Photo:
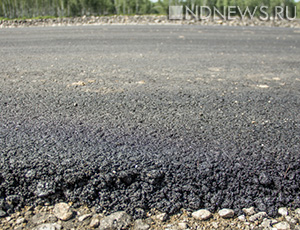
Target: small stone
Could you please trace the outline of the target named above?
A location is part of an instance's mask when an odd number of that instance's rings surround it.
[[[45,197],[47,196],[55,193],[55,184],[53,182],[39,181],[36,188],[34,192],[36,196],[41,197]]]
[[[267,85],[256,85],[260,88],[269,88],[269,86]]]
[[[40,224],[45,223],[48,217],[49,216],[45,213],[38,213],[31,218],[31,222],[35,224]]]
[[[55,223],[51,223],[49,224],[43,224],[36,227],[31,230],[60,230],[62,228],[61,225]]]
[[[212,222],[211,224],[213,228],[218,229],[218,227],[219,227],[217,222]]]
[[[123,211],[118,211],[120,212],[116,212],[104,218],[100,221],[100,226],[99,230],[103,230],[120,229],[126,229],[130,225],[132,221],[132,217],[125,212]]]
[[[98,227],[100,222],[98,217],[93,217],[91,220],[90,224],[88,225],[92,228],[94,228]]]
[[[280,221],[278,221],[275,219],[271,219],[271,225],[273,225],[279,222]]]
[[[246,222],[247,221],[245,215],[241,215],[237,217],[239,218],[238,219],[243,222]]]
[[[28,217],[32,215],[33,214],[32,211],[28,211],[23,215],[26,217]]]
[[[88,218],[92,216],[92,214],[87,214],[83,215],[78,218],[79,222],[81,222]]]
[[[188,228],[188,225],[185,223],[178,223],[179,230],[180,229],[182,229],[183,230]]]
[[[297,222],[297,219],[295,219],[289,216],[285,216],[286,221],[292,224],[297,224],[298,220]]]
[[[5,211],[1,210],[0,211],[0,217],[5,217],[7,214]]]
[[[45,213],[38,213],[32,217],[31,220],[32,223],[37,224],[37,225],[42,224],[49,221],[52,222],[56,222],[57,220],[57,219],[54,215]]]
[[[54,214],[57,218],[61,220],[66,221],[70,219],[72,217],[73,213],[70,208],[70,206],[66,203],[59,203],[57,204],[56,204],[53,210]]]
[[[165,221],[168,219],[168,214],[164,213],[160,213],[162,214],[159,214],[155,216],[154,215],[154,219],[164,222]]]
[[[220,211],[219,209],[218,215],[219,213],[220,217],[225,218],[230,218],[234,216],[234,211],[231,209],[221,209]]]
[[[150,225],[149,225],[146,223],[141,219],[137,219],[134,224],[133,229],[134,230],[146,230],[150,229]]]
[[[272,225],[270,224],[272,224],[270,219],[264,218],[263,222],[260,224],[260,228],[261,227],[264,229],[271,229],[272,227]]]
[[[77,81],[79,82],[73,82],[72,85],[75,86],[85,86],[86,84],[86,83],[82,81]]]
[[[18,218],[15,223],[18,225],[24,223],[26,221],[25,218],[21,217],[22,218]]]
[[[295,210],[295,214],[300,215],[300,208],[298,208]]]
[[[278,230],[287,230],[291,229],[289,223],[288,223],[284,221],[282,222],[280,222],[274,225],[273,227],[274,227]]]
[[[288,211],[286,207],[282,207],[278,209],[278,214],[280,214],[282,216],[287,216],[288,215]]]
[[[197,211],[192,213],[192,217],[198,220],[205,220],[209,219],[212,215],[213,214],[209,211],[205,209],[201,209]]]
[[[260,172],[259,179],[258,177],[260,183],[263,185],[267,186],[271,184],[272,182],[272,180],[271,180],[269,175],[264,172],[262,172],[261,174]]]
[[[250,216],[255,214],[255,212],[254,207],[249,207],[251,208],[243,208],[242,210],[246,215]]]
[[[260,221],[261,220],[268,215],[267,214],[266,212],[259,212],[249,217],[249,221],[251,222],[255,222],[256,220]]]

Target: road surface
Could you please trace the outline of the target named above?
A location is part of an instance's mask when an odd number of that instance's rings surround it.
[[[110,211],[123,210],[138,217],[140,208],[146,210],[156,208],[164,212],[175,213],[182,208],[193,210],[205,207],[212,211],[222,208],[232,208],[238,213],[245,207],[255,206],[257,210],[266,211],[273,216],[279,206],[299,207],[300,161],[300,30],[288,28],[206,26],[92,26],[0,29],[0,36],[0,160],[0,199],[4,210],[8,212],[27,204],[36,204],[46,202],[71,201],[78,205],[84,203],[95,206],[99,212],[105,209]],[[12,205],[5,205],[4,198]]]

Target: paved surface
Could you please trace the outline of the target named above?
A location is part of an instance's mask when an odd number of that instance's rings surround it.
[[[232,208],[239,212],[241,208],[254,205],[258,210],[265,210],[272,215],[279,206],[299,206],[300,141],[300,29],[270,28],[180,26],[85,26],[73,27],[0,29],[0,155],[0,205],[8,212],[25,204],[41,203],[48,200],[53,203],[59,200],[87,203],[96,206],[100,210],[125,210],[132,214],[141,215],[137,208],[147,209],[154,208],[173,213],[182,208],[194,210],[203,207],[215,210],[221,207]],[[6,205],[2,198],[13,205]]]

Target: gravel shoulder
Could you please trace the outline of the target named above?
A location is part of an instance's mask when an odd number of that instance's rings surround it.
[[[257,18],[250,19],[246,18],[243,19],[238,17],[230,20],[213,19],[213,18],[205,20],[197,20],[193,19],[189,20],[169,20],[167,16],[163,15],[139,15],[131,16],[115,15],[113,16],[86,16],[71,18],[62,18],[42,19],[0,20],[0,28],[32,27],[63,26],[71,26],[94,25],[205,25],[214,26],[218,25],[233,26],[252,26],[275,27],[300,28],[300,19],[288,20],[282,20],[278,19],[274,20],[261,20]]]
[[[184,209],[174,215],[169,216],[168,214],[153,210],[144,213],[142,218],[135,219],[125,212],[121,211],[113,213],[96,213],[95,209],[84,206],[77,208],[73,208],[71,203],[59,203],[54,206],[47,204],[44,206],[27,206],[21,211],[5,217],[1,218],[0,227],[5,230],[12,229],[31,229],[35,230],[50,229],[56,230],[63,229],[97,229],[101,230],[108,229],[131,229],[136,230],[159,229],[179,230],[182,229],[243,229],[272,230],[276,229],[285,230],[295,229],[296,230],[300,229],[299,223],[300,219],[300,209],[293,211],[286,208],[280,208],[277,218],[271,218],[264,212],[256,212],[253,207],[246,209],[243,214],[238,217],[234,215],[233,210],[227,209],[223,209],[218,212],[213,214],[206,210],[202,209],[194,212],[190,212]]]

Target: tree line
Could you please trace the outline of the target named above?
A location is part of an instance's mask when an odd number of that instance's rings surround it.
[[[153,2],[150,0],[0,0],[0,18],[23,18],[44,17],[48,16],[53,17],[71,17],[87,15],[88,16],[108,15],[133,14],[139,15],[146,14],[168,14],[168,8],[169,4],[174,5],[184,5],[191,8],[196,5],[213,7],[214,6],[221,10],[229,6],[238,6],[243,10],[248,6],[250,10],[257,6],[261,6],[263,5],[269,7],[270,12],[275,6],[288,6],[293,13],[294,9],[293,6],[297,6],[297,16],[300,17],[300,2],[296,3],[292,0],[158,0],[157,2]]]

